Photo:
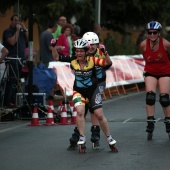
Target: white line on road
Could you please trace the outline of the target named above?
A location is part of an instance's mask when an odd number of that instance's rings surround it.
[[[128,118],[130,119],[126,119],[126,120],[122,122],[124,123],[128,122],[130,120],[134,118]]]
[[[27,125],[29,123],[25,123],[25,124],[20,125],[9,128],[3,129],[5,130],[0,130],[0,133],[6,132],[17,128],[20,127]]]

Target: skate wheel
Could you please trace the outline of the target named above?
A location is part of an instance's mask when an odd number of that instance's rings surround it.
[[[117,147],[114,145],[109,145],[111,149],[112,152],[117,153],[118,151]]]
[[[150,140],[152,140],[153,134],[154,133],[148,133],[147,139]]]
[[[79,153],[86,153],[86,146],[84,145],[79,145]]]
[[[67,148],[67,150],[75,150],[76,149],[76,145],[70,144],[69,144]]]
[[[97,143],[96,141],[96,143],[92,143],[92,149],[94,150],[98,150],[100,146],[98,141]]]

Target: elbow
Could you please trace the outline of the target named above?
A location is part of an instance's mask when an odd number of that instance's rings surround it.
[[[105,66],[112,66],[112,61],[108,62],[106,62]]]

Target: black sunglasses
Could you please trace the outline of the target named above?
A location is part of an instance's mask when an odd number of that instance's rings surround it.
[[[149,36],[150,35],[153,34],[155,35],[159,32],[155,31],[151,32],[148,31]]]

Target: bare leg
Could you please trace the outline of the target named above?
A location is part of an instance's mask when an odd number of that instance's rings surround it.
[[[95,110],[94,113],[95,114],[97,119],[98,119],[100,126],[103,132],[106,136],[109,136],[110,135],[110,131],[108,125],[107,119],[104,117],[103,110],[102,108]]]
[[[85,119],[84,115],[85,111],[85,107],[81,105],[76,107],[77,113],[76,120],[76,124],[79,131],[80,135],[84,135],[85,125]]]

